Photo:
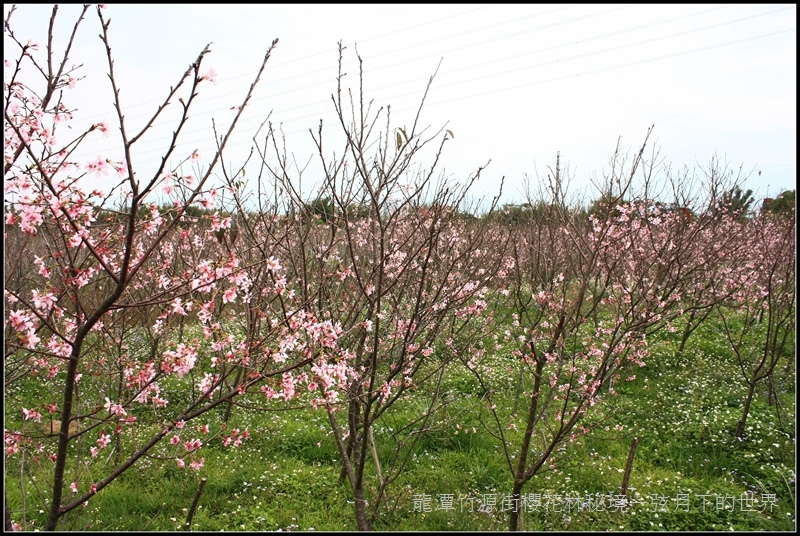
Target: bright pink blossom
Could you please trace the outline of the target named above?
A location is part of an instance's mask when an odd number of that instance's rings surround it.
[[[111,440],[111,436],[108,434],[102,433],[98,439],[97,438],[97,443],[100,449],[104,448],[109,444]]]

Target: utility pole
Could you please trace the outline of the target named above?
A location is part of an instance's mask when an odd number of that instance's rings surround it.
[[[560,178],[560,151],[557,151],[556,172],[556,184],[560,184],[559,180]]]

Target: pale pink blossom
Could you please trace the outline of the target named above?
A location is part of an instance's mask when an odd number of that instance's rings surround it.
[[[281,265],[279,261],[279,260],[274,257],[271,256],[268,261],[267,264],[267,268],[270,272],[275,273],[281,269]]]
[[[41,422],[41,414],[34,410],[29,410],[25,408],[21,408],[24,416],[24,420],[31,420],[37,422]]]
[[[108,397],[105,397],[106,404],[105,402],[104,408],[110,412],[111,414],[119,416],[124,416],[128,414],[125,410],[120,404],[112,403]]]
[[[9,313],[9,320],[16,331],[21,331],[26,330],[33,327],[33,322],[30,320],[29,313],[21,311],[13,311]]]
[[[98,156],[96,160],[90,161],[86,166],[87,170],[91,173],[93,172],[97,178],[102,175],[108,175],[110,167],[108,161],[100,156]]]
[[[207,80],[211,82],[216,85],[217,81],[217,75],[216,70],[212,68],[199,78],[201,79],[199,80]]]
[[[186,317],[187,313],[185,309],[182,305],[182,299],[180,298],[176,298],[173,302],[171,308],[172,306],[172,312]]]
[[[26,204],[22,208],[22,212],[19,214],[20,218],[20,228],[25,232],[29,234],[36,234],[36,227],[44,221],[41,213],[42,211],[42,206]]]
[[[94,126],[103,133],[103,137],[108,137],[108,132],[109,128],[106,122],[105,121],[101,121]]]
[[[236,289],[233,287],[229,287],[225,292],[223,296],[223,303],[230,303],[235,301],[236,297]]]
[[[56,302],[56,297],[52,293],[52,292],[45,295],[41,295],[38,290],[34,289],[32,292],[32,298],[34,305],[36,309],[45,311],[49,311]]]
[[[26,347],[29,349],[35,349],[37,345],[41,340],[35,332],[34,328],[30,328],[25,335],[23,335],[20,337],[22,341],[26,343]]]
[[[81,236],[77,233],[76,233],[69,239],[68,244],[69,247],[77,247],[81,244],[82,240]]]

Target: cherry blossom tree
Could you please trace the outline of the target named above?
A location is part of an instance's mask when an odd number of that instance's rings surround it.
[[[437,176],[436,162],[452,134],[444,129],[431,133],[418,125],[419,113],[409,130],[392,128],[390,107],[373,110],[363,95],[363,70],[359,74],[356,96],[342,87],[341,50],[339,84],[332,98],[339,123],[334,134],[320,126],[313,134],[323,175],[311,200],[299,187],[304,179],[294,171],[271,127],[267,137],[272,153],[261,156],[282,192],[293,229],[281,262],[290,278],[298,281],[298,293],[313,317],[332,323],[338,334],[337,346],[326,349],[327,362],[314,365],[306,386],[313,394],[312,405],[326,412],[342,465],[342,476],[352,487],[358,529],[370,530],[392,482],[403,472],[421,436],[438,425],[433,416],[446,402],[440,385],[447,366],[459,355],[480,353],[479,337],[485,330],[488,283],[498,272],[497,252],[503,249],[502,239],[479,220],[466,218],[463,213],[470,185],[479,178],[480,171],[460,184]],[[434,144],[432,165],[426,169],[412,167],[424,148]],[[409,423],[390,419],[399,411],[416,415]],[[331,154],[330,146],[342,148]]]
[[[769,380],[770,400],[777,402],[773,380],[773,371],[782,359],[793,360],[796,292],[796,228],[792,220],[767,214],[763,214],[748,221],[743,221],[735,215],[731,218],[737,227],[734,234],[740,245],[738,249],[740,256],[728,264],[729,272],[725,282],[731,298],[716,303],[715,309],[722,324],[725,338],[736,360],[746,393],[742,407],[742,418],[737,422],[736,437],[745,439],[746,423],[758,384],[764,380]]]
[[[212,439],[235,445],[248,437],[248,430],[227,430],[210,417],[214,409],[241,395],[272,393],[271,380],[278,377],[283,397],[292,398],[295,384],[285,377],[318,357],[327,325],[314,321],[288,293],[280,263],[271,263],[265,249],[256,257],[239,258],[231,247],[234,219],[221,211],[222,185],[214,183],[214,171],[277,43],[271,43],[248,90],[225,130],[216,133],[217,148],[204,165],[197,151],[181,152],[179,140],[203,85],[214,82],[217,73],[203,67],[210,48],[206,47],[176,81],[144,126],[135,131],[127,120],[111,53],[110,23],[100,6],[96,12],[116,117],[114,123],[102,121],[80,130],[68,106],[70,91],[80,91],[77,67],[71,67],[72,45],[91,9],[83,6],[62,50],[53,44],[57,5],[50,18],[45,46],[17,37],[12,28],[13,7],[6,18],[4,109],[5,238],[15,247],[6,249],[4,292],[6,303],[4,365],[7,406],[21,413],[19,430],[5,430],[6,458],[15,457],[22,471],[51,475],[46,487],[37,486],[27,498],[48,511],[45,529],[54,530],[71,513],[133,466],[156,459],[199,470],[204,463],[201,447]],[[172,135],[165,139],[158,169],[147,174],[134,151],[167,109],[178,109]],[[86,140],[113,132],[118,152],[80,163],[74,155]],[[226,331],[226,325],[241,312],[256,314],[262,328],[244,333]],[[25,403],[8,389],[34,379],[48,388],[25,395]],[[104,177],[109,189],[84,190],[87,178]],[[109,448],[114,450],[114,464],[97,463]],[[254,292],[259,292],[258,310],[249,305]],[[230,241],[214,240],[227,230]],[[250,275],[255,271],[267,275],[255,281]]]
[[[678,306],[686,278],[703,268],[691,254],[686,236],[694,230],[681,210],[667,210],[655,197],[654,168],[643,157],[644,145],[625,172],[619,149],[612,159],[612,172],[601,186],[602,200],[587,217],[568,196],[567,181],[558,166],[548,177],[547,185],[528,205],[539,209],[540,217],[511,227],[514,271],[506,288],[507,302],[495,301],[498,307],[512,311],[513,319],[501,342],[511,346],[521,372],[523,398],[519,407],[510,408],[493,397],[508,380],[492,372],[496,365],[490,360],[465,362],[487,393],[485,402],[489,417],[484,426],[500,442],[513,480],[509,508],[509,530],[519,530],[523,486],[539,473],[560,464],[567,444],[590,432],[585,416],[595,413],[599,421],[614,392],[614,381],[635,379],[635,368],[644,366],[648,356],[647,336],[660,329],[676,330],[672,323],[680,313]]]
[[[686,231],[675,238],[681,241],[680,247],[695,268],[682,279],[681,300],[679,308],[680,318],[676,320],[675,325],[682,325],[680,340],[676,353],[682,354],[690,337],[714,312],[715,306],[730,299],[733,289],[726,282],[729,277],[732,262],[742,258],[741,243],[738,239],[739,224],[728,216],[727,212],[719,209],[726,192],[736,191],[746,178],[742,173],[742,169],[734,170],[714,155],[707,166],[701,168],[702,177],[698,178],[693,171],[685,170],[676,176],[668,172],[672,193],[671,209],[682,211],[686,219]]]

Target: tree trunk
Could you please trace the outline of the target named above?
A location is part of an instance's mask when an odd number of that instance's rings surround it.
[[[744,431],[745,425],[749,412],[750,407],[755,393],[755,381],[751,380],[749,383],[748,391],[743,410],[742,418],[738,423],[736,433],[736,437],[740,439],[744,439]]]
[[[187,515],[187,518],[184,526],[186,531],[191,531],[191,524],[202,493],[205,486],[207,479],[203,477],[200,481],[199,485],[192,503]]]
[[[682,335],[677,354],[680,355],[683,353],[684,349],[689,337],[693,330],[692,326],[695,316],[695,311],[691,311],[690,315]]]
[[[521,491],[523,483],[515,479],[511,495],[511,503],[513,506],[509,518],[509,531],[516,531],[520,530],[521,510],[523,506],[521,500]]]
[[[771,371],[767,378],[768,382],[768,406],[778,405],[777,394],[775,387],[775,383],[773,379],[773,375]]]
[[[636,450],[638,443],[638,438],[634,438],[631,445],[625,469],[622,483],[621,488],[621,494],[627,496],[627,492],[629,483],[629,478],[631,473]]]
[[[517,383],[513,408],[512,415],[516,415],[518,411],[520,398],[521,397],[523,381],[524,381],[524,365],[520,365],[520,373],[517,380]]]
[[[536,416],[538,405],[538,395],[541,389],[541,376],[545,363],[545,359],[538,359],[534,381],[533,392],[531,399],[527,421],[526,429],[520,449],[511,497],[511,504],[517,507],[513,508],[509,517],[509,531],[519,531],[521,500],[521,490],[527,479],[525,477],[525,471],[530,450],[530,446],[536,420]]]
[[[233,407],[233,397],[227,403],[225,409],[222,421],[223,422],[228,424]],[[244,373],[244,369],[239,366],[236,375],[235,386],[238,386],[241,382],[243,378]]]
[[[359,531],[371,531],[371,525],[368,519],[366,509],[366,502],[364,498],[363,487],[360,485],[354,488],[355,508],[357,525]]]
[[[11,512],[9,507],[4,488],[3,492],[4,508],[4,532],[13,532],[13,527],[11,517]]]

